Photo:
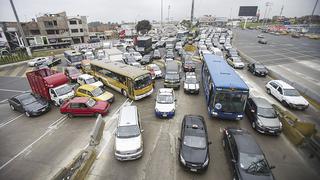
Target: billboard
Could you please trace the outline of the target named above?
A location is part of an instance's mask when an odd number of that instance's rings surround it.
[[[239,11],[238,17],[239,16],[256,16],[257,12],[258,6],[240,6]]]

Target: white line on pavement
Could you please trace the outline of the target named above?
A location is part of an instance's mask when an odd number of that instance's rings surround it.
[[[22,154],[28,150],[30,150],[30,149],[33,145],[39,141],[53,130],[53,128],[49,128],[51,125],[56,123],[57,125],[60,124],[67,119],[65,115],[61,117],[49,126],[46,132],[44,133],[38,138],[30,144],[17,154],[13,157],[0,167],[0,171],[1,170],[4,168],[18,157]],[[63,121],[60,120],[64,119],[63,120]]]
[[[23,93],[28,91],[13,90],[7,89],[6,89],[0,89],[0,91],[14,92],[16,92]]]
[[[8,99],[3,99],[5,100],[0,101],[0,103],[5,103],[3,102],[8,101]]]
[[[19,118],[23,115],[25,114],[22,114],[18,116],[14,118],[13,118],[10,120],[4,123],[0,124],[0,128],[1,128],[14,121]]]

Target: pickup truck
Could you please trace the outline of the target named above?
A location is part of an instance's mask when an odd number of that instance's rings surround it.
[[[26,74],[28,81],[33,93],[39,95],[44,98],[48,101],[50,102],[51,101],[55,106],[59,106],[67,99],[71,99],[74,95],[74,91],[72,87],[68,84],[68,80],[67,76],[63,73],[58,72],[50,69],[48,68],[42,68],[44,69],[40,69],[33,71],[29,72]]]

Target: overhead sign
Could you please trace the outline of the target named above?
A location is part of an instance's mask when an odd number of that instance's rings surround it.
[[[239,16],[256,16],[257,12],[258,6],[240,6],[239,11],[238,17]]]

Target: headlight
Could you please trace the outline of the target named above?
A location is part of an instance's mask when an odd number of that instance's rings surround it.
[[[280,122],[279,127],[281,130],[283,126],[281,122]]]
[[[175,112],[175,109],[173,109],[169,112]]]
[[[156,112],[160,112],[159,111],[156,107],[155,110]]]
[[[201,166],[203,167],[207,166],[209,162],[209,158],[207,156],[207,158],[203,165]]]
[[[184,84],[184,88],[187,89],[188,89],[188,86],[185,82]]]
[[[261,120],[259,119],[257,119],[257,125],[261,127],[263,127],[263,124]]]
[[[196,86],[196,89],[199,89],[199,84],[196,84],[195,88]]]
[[[138,152],[142,150],[142,147],[141,147],[137,149],[136,152]]]
[[[243,118],[243,115],[237,115],[238,118]]]
[[[182,164],[186,165],[186,163],[184,159],[180,153],[180,160]]]

